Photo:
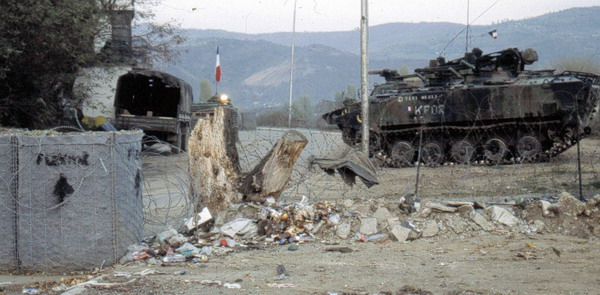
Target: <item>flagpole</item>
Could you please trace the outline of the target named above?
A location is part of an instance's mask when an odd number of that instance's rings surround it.
[[[219,56],[219,47],[217,46],[216,60],[215,73],[215,95],[218,95],[218,87],[221,77],[220,54]]]

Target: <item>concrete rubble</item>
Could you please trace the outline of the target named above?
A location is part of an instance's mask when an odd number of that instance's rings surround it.
[[[600,195],[584,203],[565,192],[556,197],[539,197],[486,205],[480,202],[460,201],[435,202],[428,201],[422,204],[414,199],[408,206],[405,197],[399,198],[400,202],[385,200],[345,200],[335,203],[323,201],[310,204],[306,198],[294,204],[281,204],[273,200],[260,205],[252,203],[237,204],[215,216],[204,210],[185,222],[180,231],[171,228],[136,245],[131,245],[127,254],[121,259],[121,263],[140,262],[152,265],[179,263],[205,263],[214,255],[224,255],[239,250],[281,245],[287,245],[290,251],[300,250],[303,243],[329,241],[370,242],[375,243],[398,242],[409,242],[416,239],[436,239],[457,236],[473,236],[481,234],[497,234],[518,233],[529,234],[558,233],[582,237],[588,237],[600,234]]]

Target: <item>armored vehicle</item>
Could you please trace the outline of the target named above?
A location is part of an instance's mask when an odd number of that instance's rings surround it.
[[[556,74],[553,70],[525,70],[525,66],[538,60],[537,52],[532,49],[520,50],[511,48],[487,54],[476,48],[459,59],[448,61],[441,57],[431,61],[428,67],[416,69],[414,74],[400,75],[394,69],[371,72],[385,78],[385,83],[375,85],[369,103],[370,152],[374,155],[382,155],[388,165],[397,166],[413,165],[418,162],[433,166],[452,163],[479,163],[498,164],[541,161],[561,153],[591,131],[589,126],[597,107],[600,95],[600,76],[588,73],[567,71]],[[327,122],[338,126],[346,143],[352,145],[360,142],[362,121],[359,102],[322,115]]]

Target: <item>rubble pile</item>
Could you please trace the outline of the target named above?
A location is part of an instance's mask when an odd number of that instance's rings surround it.
[[[184,262],[205,263],[211,255],[224,255],[238,249],[253,249],[275,245],[288,245],[288,251],[297,250],[299,244],[317,241],[323,242],[349,240],[360,242],[387,242],[392,241],[405,242],[421,238],[444,237],[466,237],[484,234],[508,234],[512,233],[533,234],[558,233],[585,238],[600,234],[600,195],[583,202],[566,193],[556,196],[547,196],[496,203],[460,201],[427,201],[422,203],[411,195],[405,196],[394,202],[384,199],[359,201],[345,200],[334,203],[323,201],[310,204],[305,197],[301,202],[286,205],[277,203],[272,198],[260,205],[252,203],[236,204],[213,217],[207,208],[185,222],[185,226],[179,231],[172,228],[146,240],[138,245],[131,245],[127,254],[120,262],[140,261],[157,265],[167,263]]]

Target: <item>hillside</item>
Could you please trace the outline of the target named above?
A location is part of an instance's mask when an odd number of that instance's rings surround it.
[[[282,105],[289,95],[289,66],[291,33],[258,34],[254,35],[212,30],[186,30],[190,40],[182,50],[181,63],[165,67],[166,70],[190,82],[198,94],[200,79],[213,80],[215,49],[220,46],[223,80],[218,91],[230,93],[239,107],[248,108]],[[520,21],[508,21],[488,26],[471,26],[471,47],[478,47],[488,52],[510,47],[535,48],[540,56],[540,61],[533,65],[537,68],[550,67],[562,58],[571,57],[599,60],[600,33],[597,29],[600,25],[600,7],[570,9]],[[340,32],[296,33],[296,68],[294,84],[294,96],[309,95],[315,102],[321,99],[332,99],[336,91],[343,90],[348,83],[359,84],[359,31]],[[448,42],[463,29],[464,25],[448,23],[392,23],[370,27],[369,36],[370,69],[395,68],[406,66],[412,69],[426,65],[428,60],[439,55]],[[450,43],[443,55],[451,60],[463,54],[465,43],[464,32]],[[486,33],[497,28],[499,37],[495,41]],[[371,76],[372,81],[381,81],[376,77]]]

